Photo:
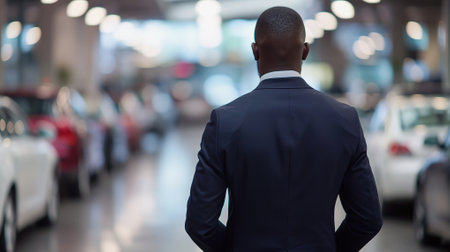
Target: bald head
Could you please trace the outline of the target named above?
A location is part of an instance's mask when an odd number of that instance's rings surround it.
[[[255,58],[258,62],[258,68],[261,76],[267,72],[281,70],[294,70],[300,72],[302,60],[306,59],[309,50],[309,46],[305,41],[305,30],[303,21],[299,14],[292,9],[285,7],[273,7],[263,12],[258,19],[255,30],[255,42],[252,47]]]

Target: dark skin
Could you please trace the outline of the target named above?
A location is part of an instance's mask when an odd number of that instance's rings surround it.
[[[276,34],[264,33],[264,35],[257,36],[254,43],[252,43],[252,49],[254,57],[257,62],[258,70],[260,76],[272,71],[291,70],[301,73],[302,60],[306,60],[309,53],[310,47],[308,43],[305,43],[301,35],[305,33],[300,30],[289,34],[282,34],[284,35]]]

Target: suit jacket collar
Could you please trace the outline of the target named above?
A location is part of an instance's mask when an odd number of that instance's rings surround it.
[[[267,79],[260,82],[256,89],[312,89],[304,80],[303,78],[299,77],[288,77],[286,78],[277,78]]]

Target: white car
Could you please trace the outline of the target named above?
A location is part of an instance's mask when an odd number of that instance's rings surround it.
[[[15,239],[15,216],[14,212],[15,204],[14,200],[15,196],[15,172],[12,159],[10,152],[7,147],[0,143],[0,206],[2,211],[0,217],[0,251],[13,251]]]
[[[40,220],[48,224],[52,224],[57,220],[58,214],[59,197],[58,182],[58,159],[57,154],[52,145],[44,139],[36,136],[32,136],[28,134],[26,117],[15,103],[10,99],[6,97],[0,97],[0,208],[1,212],[0,225],[1,229],[0,244],[0,251],[14,252],[16,232],[30,224]]]
[[[449,97],[418,95],[420,94],[406,95],[389,94],[386,98],[379,103],[370,122],[369,131],[366,135],[368,154],[376,181],[380,199],[383,203],[401,200],[412,200],[415,195],[415,184],[417,176],[427,157],[440,140],[444,137],[450,122]]]

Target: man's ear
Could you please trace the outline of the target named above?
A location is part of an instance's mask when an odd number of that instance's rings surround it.
[[[252,43],[252,50],[254,57],[254,58],[257,62],[259,59],[259,52],[258,47],[256,43]]]
[[[307,57],[309,53],[310,49],[310,45],[308,43],[304,43],[304,46],[302,56],[302,60],[306,60]]]

